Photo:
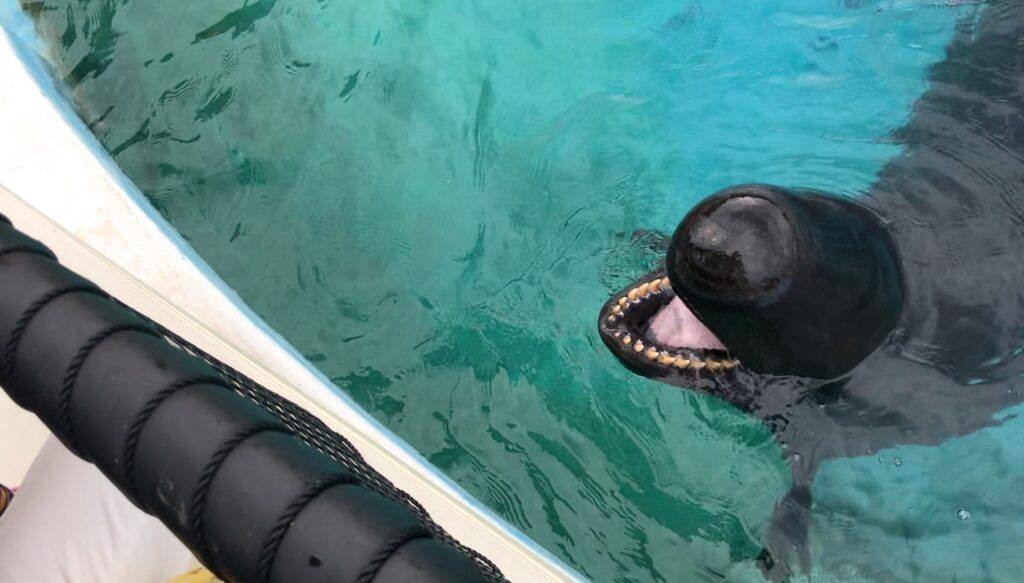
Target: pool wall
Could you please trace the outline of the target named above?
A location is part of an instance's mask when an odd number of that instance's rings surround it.
[[[121,300],[183,336],[207,352],[313,413],[330,427],[351,441],[373,468],[418,500],[454,537],[491,559],[512,581],[579,581],[581,577],[482,505],[428,463],[409,446],[365,412],[262,321],[228,288],[148,203],[81,122],[50,77],[30,25],[12,0],[0,0],[0,209],[20,229],[51,247],[65,265],[94,281]]]

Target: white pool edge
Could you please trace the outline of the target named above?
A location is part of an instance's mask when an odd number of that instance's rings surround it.
[[[489,558],[513,581],[583,581],[582,577],[465,492],[351,400],[260,319],[229,289],[147,202],[135,186],[124,175],[60,95],[29,40],[10,31],[6,21],[0,40],[0,186],[0,210],[20,229],[49,245],[63,263],[221,360],[310,411],[355,445],[370,465],[419,501],[454,537]]]

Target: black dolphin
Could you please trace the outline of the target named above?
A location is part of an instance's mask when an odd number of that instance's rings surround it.
[[[1024,399],[1024,73],[1024,1],[992,0],[983,7],[975,27],[962,29],[947,50],[947,58],[932,68],[930,89],[915,105],[912,119],[895,135],[904,151],[884,167],[868,193],[855,199],[761,185],[740,185],[707,198],[685,217],[667,245],[666,266],[615,295],[601,310],[599,328],[604,342],[624,364],[639,375],[720,397],[770,426],[792,466],[793,486],[777,505],[760,564],[774,580],[789,575],[788,556],[795,551],[805,571],[810,568],[806,542],[813,476],[823,459],[861,455],[900,444],[932,445],[1000,423],[993,416]]]

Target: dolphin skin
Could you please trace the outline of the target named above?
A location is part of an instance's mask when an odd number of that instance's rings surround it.
[[[758,562],[770,580],[788,580],[794,557],[806,573],[811,568],[807,544],[813,478],[819,465],[829,458],[862,456],[900,444],[934,445],[1001,423],[994,416],[1024,399],[1024,74],[1024,1],[991,0],[982,7],[975,27],[962,29],[947,49],[946,59],[931,68],[929,90],[916,102],[910,121],[893,136],[903,146],[900,154],[886,164],[867,193],[855,199],[760,184],[740,185],[710,196],[688,213],[666,244],[665,266],[612,296],[599,313],[601,339],[618,359],[636,374],[721,398],[770,427],[792,469],[792,487],[777,504]]]

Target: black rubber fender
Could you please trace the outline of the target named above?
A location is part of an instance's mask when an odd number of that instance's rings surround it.
[[[135,505],[158,518],[219,577],[237,583],[310,583],[473,582],[490,580],[472,557],[437,538],[406,505],[365,487],[349,469],[297,437],[274,414],[240,395],[217,369],[161,336],[151,323],[108,296],[96,286],[60,265],[49,249],[18,231],[0,214],[0,383],[17,404],[35,413],[59,439],[80,457],[95,464]]]

